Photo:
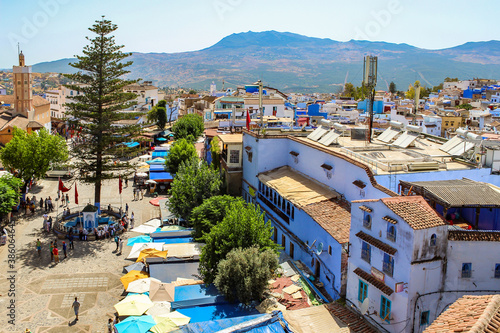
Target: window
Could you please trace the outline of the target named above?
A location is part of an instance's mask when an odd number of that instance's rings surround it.
[[[429,323],[429,311],[423,311],[425,312],[421,312],[420,323],[421,326],[426,325],[430,324]]]
[[[275,226],[274,228],[273,237],[275,243],[277,244],[278,242],[278,230]]]
[[[239,150],[230,150],[230,163],[238,164],[239,162]]]
[[[361,258],[369,263],[370,263],[371,259],[371,247],[368,243],[364,242],[362,242]]]
[[[436,234],[432,234],[431,237],[430,242],[430,246],[432,247],[436,246],[437,241],[437,237]]]
[[[289,248],[290,256],[293,260],[294,258],[294,244],[290,241],[289,244]]]
[[[331,257],[332,253],[332,248],[329,244],[328,249],[328,253]]]
[[[464,278],[470,278],[471,276],[472,268],[471,270],[472,264],[470,263],[464,263],[462,264],[462,268],[461,277]]]
[[[390,322],[391,308],[391,301],[386,298],[387,297],[381,296],[381,303],[380,312],[380,316],[382,319],[383,320],[389,323]]]
[[[364,282],[361,280],[359,280],[359,284],[358,299],[361,303],[362,302],[367,298],[368,287],[368,284]]]
[[[387,239],[393,242],[397,241],[396,240],[396,229],[394,225],[388,222],[387,235]]]
[[[364,213],[366,214],[365,215],[363,221],[363,226],[368,229],[371,229],[371,223],[372,221],[371,216],[372,215]]]
[[[282,236],[282,244],[283,250],[286,250],[286,238],[284,234]]]
[[[252,162],[253,157],[253,153],[251,152],[247,152],[248,162]]]
[[[291,209],[291,216],[290,216],[293,221],[294,217],[294,206],[292,206]]]
[[[386,253],[384,253],[383,270],[383,272],[392,277],[393,276],[394,266],[394,258]]]
[[[496,278],[500,278],[500,263],[496,263],[498,264],[495,264],[495,268],[494,277]]]

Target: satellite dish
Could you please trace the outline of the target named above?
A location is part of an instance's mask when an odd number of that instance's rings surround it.
[[[370,298],[366,297],[361,305],[360,310],[361,310],[361,314],[364,315],[367,313],[369,305],[369,299]]]
[[[323,244],[324,243],[320,242],[317,247],[316,252],[317,255],[320,255],[322,253],[323,249]]]

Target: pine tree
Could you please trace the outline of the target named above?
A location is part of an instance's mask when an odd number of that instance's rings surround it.
[[[76,166],[80,171],[80,179],[85,182],[95,184],[94,199],[96,206],[100,206],[101,198],[101,189],[103,181],[109,179],[115,179],[122,175],[131,173],[134,166],[129,162],[114,163],[119,156],[128,155],[136,152],[137,148],[130,148],[122,143],[136,139],[140,132],[140,126],[120,123],[120,121],[133,119],[139,114],[130,112],[120,112],[134,105],[135,94],[124,92],[123,88],[128,85],[137,82],[137,80],[124,80],[120,77],[130,72],[126,68],[131,65],[133,61],[122,61],[132,54],[119,51],[124,47],[115,44],[114,36],[110,36],[118,26],[103,18],[97,22],[88,30],[98,35],[94,38],[86,37],[91,43],[84,47],[82,56],[77,56],[78,62],[69,65],[79,70],[77,73],[64,75],[74,83],[64,86],[79,93],[71,97],[75,102],[66,104],[66,112],[70,126],[74,128],[75,134],[83,138],[84,142],[74,144],[71,150],[72,157],[76,157]]]

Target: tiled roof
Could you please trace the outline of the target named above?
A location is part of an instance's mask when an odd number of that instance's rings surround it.
[[[307,205],[302,209],[311,217],[325,230],[335,239],[341,244],[345,243],[349,241],[349,236],[351,219],[350,206],[348,202],[335,199],[331,199]]]
[[[358,208],[366,212],[371,213],[372,211],[372,209],[366,206],[362,205],[361,204]]]
[[[360,268],[358,266],[353,272],[372,285],[387,295],[390,296],[394,291],[384,283],[381,281],[377,279],[372,275],[366,272]]]
[[[336,302],[331,303],[326,305],[326,307],[330,312],[334,316],[348,326],[353,332],[358,333],[377,333],[378,331],[371,326],[362,315],[359,314]]]
[[[418,194],[437,202],[446,207],[500,207],[500,193],[492,189],[488,184],[467,179],[455,179],[453,180],[430,181],[414,182],[409,182],[401,181],[401,184],[407,187],[412,186],[414,191]]]
[[[500,232],[492,231],[488,231],[466,230],[449,230],[448,235],[448,240],[457,241],[487,241],[500,242]]]
[[[378,239],[367,234],[362,231],[360,231],[355,235],[358,237],[368,243],[374,246],[391,255],[394,255],[397,251],[396,249]]]
[[[42,97],[40,96],[35,95],[34,97],[33,95],[33,106],[36,107],[48,104],[50,104],[50,102]]]
[[[442,218],[437,214],[421,196],[407,196],[403,197],[382,198],[381,201],[396,214],[402,218],[415,230],[416,230],[436,227],[446,225]]]
[[[500,331],[500,295],[490,295],[476,296],[466,295],[457,300],[428,327],[423,332],[428,333],[461,332],[478,332],[495,333]]]

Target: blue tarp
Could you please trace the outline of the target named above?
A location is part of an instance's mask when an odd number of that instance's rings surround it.
[[[140,145],[138,142],[124,142],[126,143],[122,143],[126,146],[130,148],[132,148],[136,147]]]
[[[150,174],[149,179],[154,180],[172,180],[173,178],[171,174],[166,172],[150,172]]]
[[[258,312],[254,307],[250,307],[239,304],[224,303],[226,304],[221,304],[200,306],[196,306],[187,308],[183,308],[177,309],[177,311],[191,318],[191,322],[193,323],[216,320],[220,319],[237,317],[241,316],[252,315],[258,314]],[[217,330],[207,330],[203,332],[214,332]]]
[[[187,325],[182,327],[178,332],[200,333],[205,332],[216,332],[242,323],[251,320],[264,316],[264,314],[259,314],[257,315],[253,315],[222,319],[218,320],[201,322],[195,323],[191,323]]]
[[[166,157],[168,155],[168,151],[154,151],[152,154],[152,158],[154,159],[158,157]]]
[[[159,172],[165,171],[166,166],[161,164],[151,164],[149,167],[150,172],[161,171]]]
[[[158,243],[173,244],[190,243],[194,242],[194,239],[190,237],[172,238],[164,237],[166,238],[161,237],[163,238],[153,238],[153,242]]]
[[[180,301],[192,299],[196,299],[210,297],[219,295],[217,288],[212,284],[208,285],[204,284],[199,284],[201,285],[197,285],[179,286],[175,287],[175,296],[174,301]]]

